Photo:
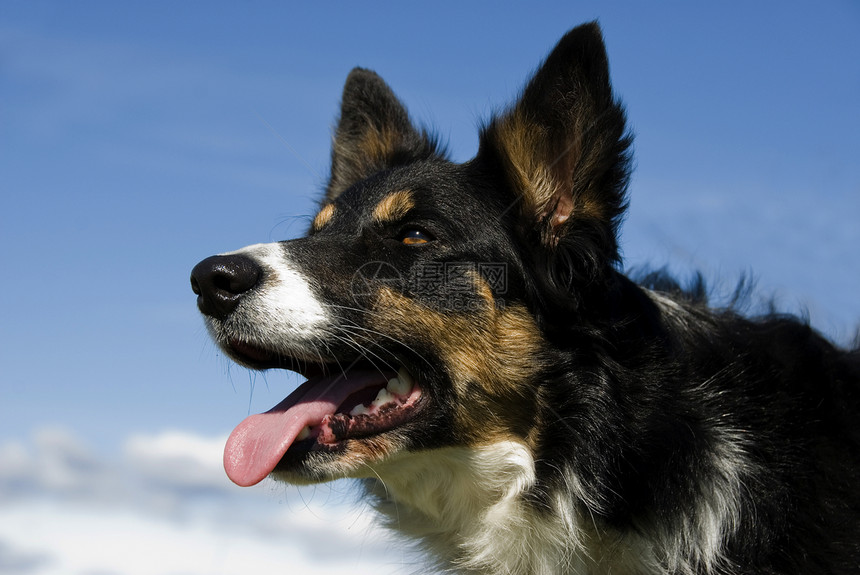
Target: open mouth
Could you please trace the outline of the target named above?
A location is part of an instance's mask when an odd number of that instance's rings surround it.
[[[309,378],[284,400],[267,412],[249,416],[234,429],[225,445],[224,464],[228,477],[239,486],[249,486],[260,482],[274,470],[287,453],[338,449],[346,440],[360,440],[392,430],[410,421],[418,412],[423,394],[416,378],[402,365],[397,370],[377,368],[367,362],[357,360],[339,367],[328,364],[306,365],[303,361],[300,369],[297,360],[278,357],[265,351],[232,341],[231,350],[248,364],[283,367],[297,371]]]

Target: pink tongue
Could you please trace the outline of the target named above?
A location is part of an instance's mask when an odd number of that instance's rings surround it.
[[[357,371],[347,375],[325,376],[308,380],[276,406],[267,412],[249,416],[236,427],[227,440],[224,453],[224,466],[229,479],[241,486],[250,486],[258,483],[271,473],[304,427],[318,425],[326,415],[334,414],[339,406],[350,395],[364,388],[386,382],[384,375],[377,371]]]

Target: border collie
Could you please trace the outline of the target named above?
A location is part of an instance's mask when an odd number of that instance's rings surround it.
[[[376,73],[356,67],[347,78],[334,137],[330,177],[317,214],[305,238],[248,247],[201,261],[190,278],[211,336],[231,359],[252,369],[288,369],[308,380],[271,410],[243,420],[228,439],[223,459],[228,476],[238,485],[251,486],[270,476],[296,485],[357,477],[389,526],[421,542],[438,569],[465,574],[860,574],[860,352],[838,349],[803,322],[780,314],[746,319],[732,309],[709,309],[699,290],[685,290],[661,274],[636,283],[621,273],[617,236],[633,157],[623,107],[613,94],[600,28],[594,22],[575,28],[560,40],[510,108],[484,124],[476,157],[463,164],[450,162],[435,138],[413,124],[404,106]]]

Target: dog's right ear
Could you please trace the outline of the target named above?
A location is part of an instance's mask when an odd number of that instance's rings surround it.
[[[349,74],[343,91],[340,114],[333,142],[330,177],[326,191],[325,201],[330,202],[355,183],[381,170],[439,154],[437,144],[425,131],[416,129],[410,119],[406,109],[386,83],[373,71],[355,67]]]

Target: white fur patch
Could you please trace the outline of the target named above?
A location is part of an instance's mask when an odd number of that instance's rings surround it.
[[[319,343],[326,334],[331,324],[330,314],[314,293],[308,280],[290,261],[283,245],[278,243],[252,245],[224,255],[239,254],[250,258],[259,264],[263,270],[264,276],[259,286],[239,303],[230,324],[225,326],[234,336],[274,349],[287,350]]]
[[[455,447],[398,455],[372,469],[376,479],[366,484],[371,492],[380,498],[376,508],[387,518],[388,527],[421,541],[431,555],[442,558],[442,567],[464,573],[503,575],[575,575],[660,574],[693,575],[722,572],[724,539],[737,529],[742,504],[740,500],[746,457],[733,449],[733,442],[720,442],[713,451],[715,473],[702,481],[699,506],[688,516],[680,516],[674,526],[661,528],[653,524],[623,533],[611,528],[587,510],[597,503],[578,479],[568,472],[564,487],[544,499],[551,503],[542,509],[526,498],[536,487],[535,464],[527,445],[514,441],[502,441],[478,447]]]
[[[682,518],[682,524],[674,526],[674,531],[660,539],[663,560],[672,572],[690,574],[723,572],[719,569],[725,565],[724,546],[727,539],[735,534],[740,525],[742,513],[748,503],[743,500],[744,478],[749,477],[752,471],[740,434],[714,428],[717,438],[711,448],[711,473],[702,478],[698,491],[698,504],[692,516]]]
[[[535,465],[528,447],[516,441],[501,441],[478,447],[454,447],[397,456],[373,469],[380,480],[370,484],[370,489],[382,499],[378,506],[393,529],[421,539],[430,552],[446,561],[445,567],[467,572],[503,575],[575,573],[581,567],[579,522],[570,500],[564,497],[558,499],[558,508],[539,511],[524,498],[535,485]]]

